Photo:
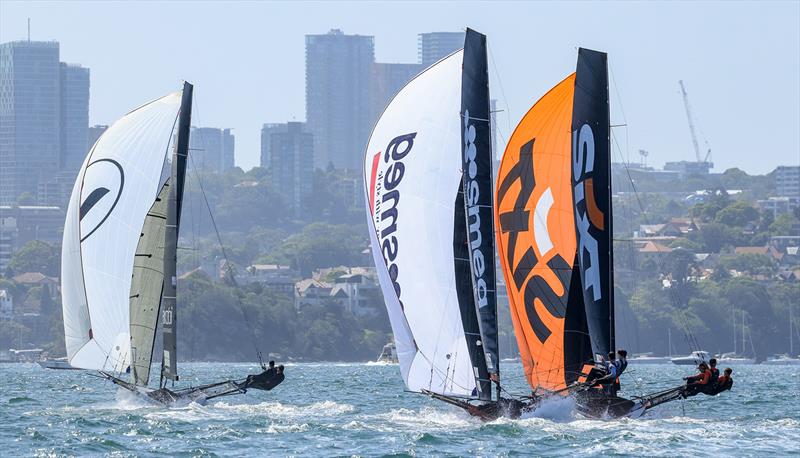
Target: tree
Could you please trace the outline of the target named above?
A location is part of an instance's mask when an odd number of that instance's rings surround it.
[[[45,242],[37,240],[34,240],[27,243],[21,248],[15,252],[10,261],[8,266],[13,273],[17,275],[28,272],[40,272],[49,276],[58,276],[60,268],[60,254],[58,249]]]
[[[694,255],[687,250],[679,248],[672,251],[666,255],[666,260],[664,264],[665,271],[663,273],[667,275],[671,278],[672,282],[671,288],[675,305],[681,307],[686,307],[691,296],[692,289],[690,279],[695,267],[695,262]]]
[[[753,207],[745,201],[736,201],[717,212],[715,218],[715,222],[731,226],[741,227],[751,222],[757,221],[759,217],[758,210]]]
[[[793,233],[793,228],[800,224],[800,220],[793,215],[789,214],[783,214],[776,217],[774,221],[770,226],[770,232],[774,235],[797,235]]]

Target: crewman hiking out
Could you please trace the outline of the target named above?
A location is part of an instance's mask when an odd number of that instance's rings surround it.
[[[733,380],[731,376],[732,372],[732,368],[725,368],[723,375],[718,378],[714,387],[712,391],[707,394],[715,395],[720,393],[731,389],[733,384]]]
[[[683,378],[687,383],[683,390],[682,394],[684,398],[697,395],[698,393],[703,392],[710,388],[709,382],[711,378],[711,372],[708,365],[704,362],[701,362],[698,366],[699,373],[693,376]]]

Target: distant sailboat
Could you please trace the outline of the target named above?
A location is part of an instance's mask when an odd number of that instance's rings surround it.
[[[183,401],[203,401],[217,397],[246,392],[246,384],[229,380],[214,384],[172,391],[165,386],[168,380],[177,381],[176,296],[176,254],[187,159],[193,86],[184,82],[183,90],[155,100],[130,112],[105,131],[86,157],[74,186],[67,211],[62,246],[62,300],[66,347],[69,364],[78,368],[96,370],[116,384],[158,403],[168,405]],[[151,365],[159,321],[163,343],[159,388],[149,387]],[[120,378],[121,374],[130,374],[129,382]]]

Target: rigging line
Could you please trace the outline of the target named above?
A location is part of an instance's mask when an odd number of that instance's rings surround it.
[[[501,78],[496,66],[496,62],[494,58],[494,54],[491,45],[487,39],[487,48],[489,60],[491,61],[493,70],[498,82],[506,109],[505,112],[507,120],[507,125],[506,127],[508,131],[512,131],[511,130],[510,108],[508,104],[508,99],[505,93]]]
[[[251,341],[254,348],[260,364],[264,367],[262,354],[257,344],[256,335],[251,322],[241,300],[241,291],[233,273],[232,265],[229,259],[219,231],[203,186],[192,158],[190,160],[193,170],[198,179],[199,187],[207,208],[209,212],[210,220],[214,229],[225,262],[226,270],[230,280],[237,292],[236,296],[239,310],[243,316],[246,325],[251,335]]]

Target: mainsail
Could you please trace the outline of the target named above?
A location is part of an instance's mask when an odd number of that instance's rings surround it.
[[[488,87],[485,75],[485,37],[468,29],[465,50],[460,50],[441,60],[417,76],[396,95],[377,122],[368,144],[364,166],[368,223],[373,254],[394,335],[402,376],[409,390],[485,398],[490,395],[487,365],[496,362],[496,315],[489,311],[495,309],[491,222],[487,208],[491,208],[491,155],[488,122]]]
[[[62,243],[62,295],[66,348],[70,364],[79,368],[118,372],[126,372],[135,359],[137,383],[146,382],[154,329],[158,313],[162,276],[157,258],[163,255],[163,239],[156,241],[164,226],[154,220],[164,212],[157,201],[169,178],[169,164],[167,154],[181,103],[181,92],[176,92],[151,102],[129,113],[110,127],[95,144],[82,165],[69,202]],[[151,266],[141,257],[150,259],[155,269],[146,280],[143,270]],[[132,355],[132,340],[137,352]]]
[[[611,207],[611,172],[607,54],[580,48],[578,56],[575,97],[571,128],[572,136],[572,183],[574,191],[576,229],[581,277],[589,331],[594,354],[604,356],[615,348],[613,282],[613,239]]]

